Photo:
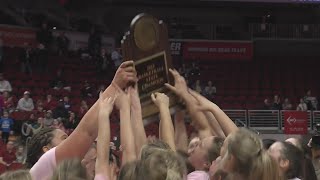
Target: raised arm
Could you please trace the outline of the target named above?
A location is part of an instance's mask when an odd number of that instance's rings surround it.
[[[184,120],[185,116],[185,112],[182,110],[177,108],[177,109],[174,116],[175,134],[175,140],[176,148],[179,150],[183,150],[181,151],[187,152],[188,148],[188,137],[185,122]]]
[[[109,177],[110,179],[110,170],[109,163],[107,163],[109,160],[109,155],[110,147],[109,149],[110,139],[110,121],[109,117],[112,111],[113,107],[114,100],[113,98],[109,98],[103,99],[101,94],[99,100],[99,106],[98,123],[99,127],[98,127],[97,148],[97,155],[95,167],[95,171],[96,175],[102,175],[105,177]]]
[[[142,117],[142,113],[140,99],[138,94],[138,90],[137,85],[136,83],[135,87],[129,87],[129,91],[131,102],[131,120],[132,128],[134,129],[133,134],[134,132],[135,146],[136,156],[139,157],[140,151],[143,145],[147,143],[147,140],[145,131]]]
[[[213,114],[209,111],[204,111],[204,113],[208,121],[212,131],[212,135],[213,133],[216,137],[217,136],[225,138],[226,137],[221,127],[220,126],[220,125]]]
[[[214,116],[218,122],[222,129],[225,135],[226,136],[230,135],[229,134],[238,130],[238,128],[230,118],[214,103],[210,101],[204,97],[197,93],[193,91],[190,91],[191,94],[197,99],[200,104],[200,106],[196,109],[204,111],[210,111]]]
[[[131,125],[130,112],[130,94],[121,91],[116,99],[115,103],[117,108],[120,110],[120,138],[121,144],[123,148],[122,155],[122,165],[124,165],[129,162],[136,160],[135,144],[133,130]]]
[[[153,93],[151,96],[151,98],[154,103],[158,108],[160,112],[160,116],[159,135],[160,139],[167,143],[173,151],[176,151],[176,148],[174,138],[174,128],[173,126],[169,108],[169,97],[162,93]]]
[[[169,72],[170,71],[174,78],[175,84],[174,86],[169,85],[171,84],[165,83],[166,87],[176,94],[176,95],[181,97],[186,104],[187,109],[192,120],[196,125],[197,126],[200,138],[202,139],[206,137],[212,136],[211,129],[207,120],[204,114],[196,108],[197,101],[193,96],[189,94],[188,89],[188,88],[184,79],[176,70],[171,70],[170,68]]]
[[[74,158],[82,158],[86,153],[96,138],[98,131],[98,118],[99,106],[96,102],[84,116],[77,127],[69,137],[59,145],[57,146],[56,151],[56,158],[57,162],[67,159]],[[108,97],[114,97],[116,93],[120,91],[126,87],[128,82],[137,82],[136,74],[135,70],[133,66],[133,61],[126,61],[120,65],[110,86],[103,92],[102,97],[104,99]]]
[[[212,133],[213,135],[225,138],[226,137],[220,125],[214,115],[209,111],[203,111],[203,112],[206,117],[211,128]],[[193,92],[193,96],[195,94],[197,94],[203,98],[205,98],[200,95],[200,94],[193,90],[189,89],[189,92]],[[200,103],[201,105],[201,102],[197,102]],[[197,98],[196,100],[198,100]]]

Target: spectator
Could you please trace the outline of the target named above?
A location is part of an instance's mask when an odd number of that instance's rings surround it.
[[[216,87],[212,85],[212,81],[208,81],[208,83],[204,90],[204,95],[209,98],[213,98],[212,97],[216,92]]]
[[[17,109],[21,111],[32,111],[34,109],[34,105],[33,101],[30,97],[30,93],[29,91],[25,91],[24,94],[23,98],[20,99],[18,103]]]
[[[97,68],[100,73],[102,73],[106,72],[107,69],[113,69],[114,64],[113,66],[110,55],[106,53],[105,49],[103,48],[102,48],[99,56],[97,60],[97,66],[98,66]]]
[[[44,118],[43,119],[43,123],[44,127],[48,127],[52,126],[54,120],[52,116],[52,111],[50,110],[49,109],[46,113]]]
[[[46,22],[45,21],[42,25],[41,29],[37,32],[37,41],[39,42],[38,49],[38,57],[37,61],[38,69],[43,72],[46,72],[47,68],[48,56],[48,51],[49,49],[53,38],[52,37],[52,33],[50,32]]]
[[[16,158],[15,162],[19,163],[24,164],[26,160],[26,153],[23,146],[21,145],[20,145],[17,150],[16,154]]]
[[[68,96],[65,96],[63,99],[64,108],[67,110],[70,110],[71,108],[71,106],[70,101]]]
[[[33,112],[31,115],[30,113],[29,122],[32,122],[36,120],[36,118]]]
[[[75,113],[74,112],[70,112],[70,114],[68,120],[65,125],[66,128],[70,130],[74,130],[77,126],[79,122],[79,121],[76,117]]]
[[[115,67],[118,68],[122,62],[122,57],[119,51],[120,50],[114,49],[116,50],[113,50],[111,54],[111,58],[114,63]]]
[[[93,89],[88,82],[89,81],[85,81],[84,84],[84,86],[81,90],[81,94],[83,98],[92,97],[93,97]]]
[[[68,50],[70,40],[65,36],[65,32],[61,32],[57,38],[57,43],[58,47],[59,55],[66,55]]]
[[[35,129],[42,129],[40,128],[44,127],[44,118],[40,117],[39,117],[36,122],[32,124],[32,127]]]
[[[44,118],[42,117],[40,117],[36,120],[38,121],[33,121],[30,123],[29,124],[29,128],[31,128],[31,132],[32,132],[31,136],[39,131],[44,127]]]
[[[292,110],[292,106],[293,107],[288,98],[285,98],[285,99],[282,105],[282,109],[285,110]]]
[[[82,100],[81,103],[79,111],[79,117],[83,117],[89,109],[89,108],[85,100]]]
[[[11,83],[10,85],[9,81],[5,80],[3,75],[4,74],[0,73],[0,92],[2,92],[6,91],[11,92],[12,90]]]
[[[275,95],[274,97],[274,101],[272,106],[272,110],[281,110],[282,106],[281,105],[280,99],[278,95]]]
[[[44,117],[44,111],[43,104],[42,100],[38,100],[37,102],[36,109],[34,112],[34,114],[36,118],[40,117]]]
[[[68,118],[69,115],[68,110],[65,109],[64,104],[62,98],[58,103],[57,107],[53,110],[53,118],[55,118],[55,119],[60,117],[61,118]]]
[[[2,139],[4,143],[8,142],[9,136],[11,134],[13,134],[12,128],[13,128],[14,121],[10,118],[9,117],[9,113],[6,111],[3,112],[3,116],[0,120],[1,129]]]
[[[5,147],[0,153],[0,164],[2,164],[5,168],[9,168],[12,163],[16,160],[16,157],[14,149],[14,142],[12,141],[8,141],[6,145],[6,149]]]
[[[263,111],[264,110],[271,110],[271,104],[269,99],[267,97],[264,101]]]
[[[190,70],[188,69],[185,63],[183,63],[181,68],[179,68],[180,70],[179,71],[182,76],[186,78],[187,78],[188,75]]]
[[[59,129],[65,132],[66,132],[66,130],[62,122],[62,119],[60,118],[56,118],[58,119],[54,119],[52,124],[51,127],[57,129]]]
[[[44,103],[44,109],[47,110],[53,110],[56,106],[57,103],[56,102],[53,98],[51,94],[48,94]]]
[[[299,111],[307,111],[308,109],[307,105],[302,97],[301,99],[300,97],[300,102],[297,107],[296,110]]]
[[[97,57],[100,49],[101,49],[102,44],[101,40],[101,36],[98,32],[93,26],[92,29],[91,29],[88,41],[88,46],[89,54],[93,57]]]
[[[193,61],[192,66],[189,72],[189,76],[191,77],[200,76],[200,69],[198,65],[194,62]]]
[[[194,90],[200,94],[202,94],[202,87],[200,81],[201,80],[196,80],[196,82],[194,86]]]
[[[59,69],[56,74],[56,75],[55,79],[51,82],[51,87],[56,90],[58,91],[64,89],[68,91],[71,91],[71,87],[65,84],[67,83],[64,81],[63,72],[61,69]]]
[[[4,103],[4,110],[5,108],[8,112],[9,110],[9,113],[13,112],[15,108],[13,100],[13,98],[8,91],[4,91],[3,93]]]
[[[21,72],[26,73],[32,74],[30,73],[32,73],[32,69],[31,65],[33,56],[33,53],[31,47],[26,43],[25,45],[24,43],[24,48],[21,52],[19,56],[19,58],[21,65]]]
[[[37,117],[41,117],[39,116],[43,117],[44,108],[43,107],[43,103],[41,99],[40,98],[37,102],[36,106],[35,113]]]
[[[52,41],[52,33],[50,32],[46,22],[42,23],[41,29],[37,32],[37,36],[36,37],[38,42],[44,46],[44,48],[48,49],[50,45],[50,44]]]
[[[317,110],[318,102],[316,97],[312,96],[312,94],[311,90],[308,90],[306,96],[305,95],[304,100],[308,107],[308,110]]]

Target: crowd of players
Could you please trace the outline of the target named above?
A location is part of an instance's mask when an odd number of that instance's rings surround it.
[[[132,61],[128,61],[121,64],[116,73],[110,86],[100,93],[99,99],[86,113],[69,137],[63,130],[52,127],[43,128],[34,134],[28,144],[26,162],[26,167],[31,169],[7,172],[1,175],[0,179],[31,179],[35,180],[50,179],[128,179],[167,180],[186,179],[190,180],[209,179],[219,180],[226,179],[260,180],[295,179],[316,179],[319,172],[320,137],[316,135],[311,139],[306,148],[300,139],[292,138],[285,141],[263,140],[256,134],[247,129],[238,128],[228,116],[217,105],[187,86],[185,79],[174,69],[169,70],[174,79],[174,85],[164,84],[168,89],[181,99],[180,105],[175,108],[174,117],[172,121],[169,106],[170,98],[164,93],[153,93],[150,97],[159,110],[159,139],[146,137],[145,129],[142,119],[142,107],[138,96],[136,72]],[[114,154],[110,149],[110,113],[116,109],[120,111],[120,136],[121,150],[120,154]],[[186,114],[191,118],[195,131],[192,135],[187,134],[184,118]]]

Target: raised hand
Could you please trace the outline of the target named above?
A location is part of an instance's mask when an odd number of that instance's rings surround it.
[[[168,109],[169,105],[169,97],[163,93],[152,93],[151,96],[151,98],[153,102],[158,108],[163,107],[167,107]]]
[[[102,93],[100,93],[99,100],[99,108],[100,106],[99,114],[99,118],[104,118],[104,119],[110,116],[111,112],[112,112],[115,100],[115,99],[111,97],[104,99],[103,98]]]
[[[115,104],[117,108],[121,110],[122,109],[126,109],[126,108],[130,109],[130,94],[124,91],[121,91],[117,96],[116,101],[115,99]]]
[[[170,72],[174,78],[174,86],[171,85],[167,83],[166,82],[165,86],[177,95],[180,96],[182,96],[188,94],[188,89],[185,79],[175,70],[169,69]]]
[[[113,80],[112,82],[114,83],[122,89],[126,88],[129,82],[137,82],[137,75],[136,71],[134,67],[134,62],[132,61],[126,61],[121,64],[117,70]]]

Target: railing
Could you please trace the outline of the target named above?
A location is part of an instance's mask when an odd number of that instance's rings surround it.
[[[279,119],[279,111],[263,110],[248,110],[248,127],[258,130],[279,130],[281,126]]]
[[[284,112],[286,111],[270,110],[224,110],[225,113],[235,122],[237,126],[242,127],[246,127],[258,132],[262,130],[265,131],[282,131],[284,128]],[[313,130],[314,125],[318,123],[320,123],[320,111],[307,111],[308,115],[307,124],[308,122],[308,128],[309,130]]]
[[[320,111],[313,111],[312,115],[313,113],[313,116],[312,121],[313,119],[312,124],[313,126],[312,127],[316,124],[320,123]]]
[[[259,38],[276,39],[280,39],[278,38],[285,39],[320,39],[320,24],[272,24],[262,23],[260,24],[251,24],[249,25],[249,29],[252,38]]]
[[[243,127],[247,127],[248,121],[247,115],[247,111],[245,110],[224,110],[224,111],[230,118],[231,119],[238,125],[236,126]]]

